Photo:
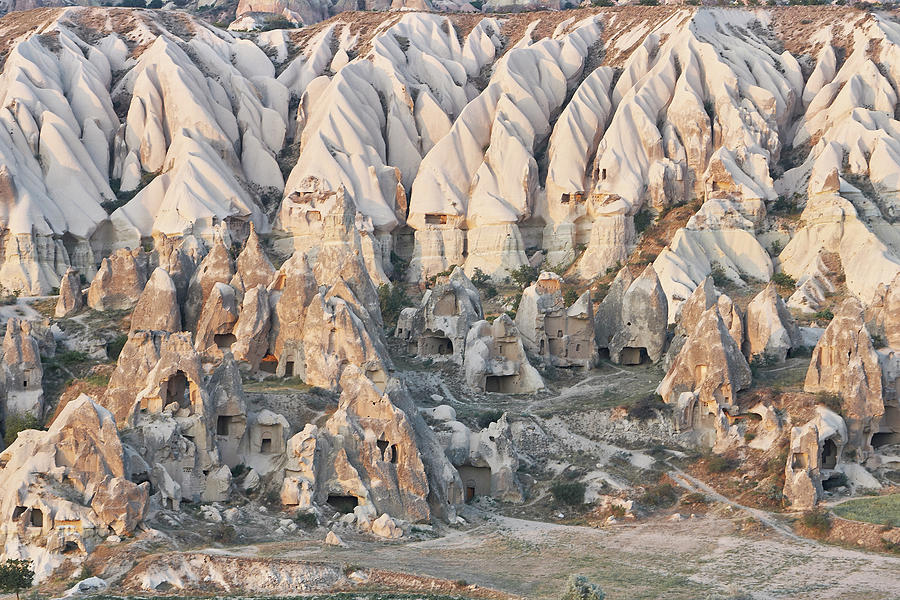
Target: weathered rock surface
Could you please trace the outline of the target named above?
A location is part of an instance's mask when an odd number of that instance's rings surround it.
[[[181,318],[176,286],[167,272],[158,266],[153,272],[142,292],[132,314],[131,331],[144,330],[150,330],[165,331],[174,333],[181,331]]]
[[[53,315],[57,318],[63,318],[76,314],[84,305],[84,296],[79,274],[77,270],[69,268],[60,280],[59,293],[59,298]]]
[[[819,443],[819,433],[816,426],[812,421],[801,427],[794,427],[791,431],[789,452],[785,469],[785,483],[783,491],[784,496],[790,503],[792,509],[800,511],[813,509],[824,494],[821,481],[821,453]]]
[[[846,420],[849,434],[848,446],[855,451],[859,460],[864,460],[872,450],[871,441],[873,433],[878,431],[880,421],[885,411],[882,395],[882,377],[878,357],[864,322],[863,309],[859,301],[851,297],[842,304],[814,349],[804,384],[804,391],[833,393],[840,397],[843,416]]]
[[[216,283],[230,283],[234,275],[234,266],[230,255],[221,236],[217,236],[210,251],[204,258],[191,278],[184,307],[184,327],[189,330],[195,330],[201,311],[204,307]]]
[[[473,325],[467,336],[464,369],[467,384],[477,390],[502,393],[531,393],[545,386],[538,372],[528,361],[521,338],[512,320],[505,313],[492,322],[480,321]]]
[[[777,292],[772,282],[747,305],[746,320],[746,328],[745,353],[751,360],[755,357],[769,358],[779,362],[784,361],[790,351],[801,346],[800,334],[795,321]]]
[[[655,270],[652,265],[648,265],[638,278],[633,281],[622,298],[621,316],[618,321],[619,329],[612,334],[609,343],[610,359],[617,364],[639,364],[647,360],[655,363],[662,357],[666,342],[668,315],[669,310],[666,297]]]
[[[93,309],[99,311],[132,309],[136,304],[146,283],[147,279],[144,263],[146,258],[141,250],[133,251],[126,249],[120,249],[102,261],[100,267],[91,283],[87,296],[88,305]]]
[[[44,406],[44,397],[42,385],[43,369],[38,341],[31,334],[31,323],[11,317],[7,322],[3,345],[3,358],[2,365],[5,402],[3,415],[30,415],[38,419],[43,418]]]
[[[236,260],[235,274],[231,280],[231,285],[237,290],[240,298],[246,292],[258,286],[268,287],[274,278],[275,270],[265,251],[253,226],[251,225],[249,237],[246,241],[243,249]]]

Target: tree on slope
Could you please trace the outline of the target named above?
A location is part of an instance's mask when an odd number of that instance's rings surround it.
[[[31,565],[31,561],[14,559],[10,559],[0,564],[0,591],[9,592],[14,592],[18,600],[20,590],[30,588],[34,575]]]

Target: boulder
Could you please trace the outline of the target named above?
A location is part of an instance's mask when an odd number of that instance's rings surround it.
[[[790,351],[801,346],[800,334],[795,321],[788,310],[784,302],[777,292],[774,283],[770,282],[747,306],[746,317],[746,338],[744,346],[745,353],[751,360],[756,357],[770,358],[778,362],[784,361]]]
[[[73,315],[80,311],[84,304],[84,295],[78,271],[72,268],[68,268],[60,280],[59,291],[59,298],[55,309],[54,316],[58,319],[65,318]]]
[[[595,338],[599,349],[609,351],[609,343],[614,334],[622,329],[622,307],[624,296],[634,279],[628,267],[620,269],[610,286],[606,295],[599,305],[595,314]]]
[[[848,446],[856,452],[858,460],[863,461],[872,450],[871,442],[873,434],[878,432],[881,419],[885,412],[885,408],[882,396],[882,374],[878,357],[864,322],[863,307],[856,298],[848,298],[840,307],[814,349],[806,375],[804,390],[813,393],[824,392],[838,395],[841,400],[842,413],[847,423],[849,439]]]
[[[105,523],[118,535],[122,535],[132,532],[141,522],[145,516],[149,498],[149,485],[138,485],[121,477],[108,477],[97,487],[91,502],[91,507],[101,520]]]
[[[100,267],[91,283],[87,297],[88,305],[93,309],[98,311],[115,310],[130,310],[136,305],[147,280],[145,264],[146,258],[142,250],[132,251],[126,248],[121,248],[103,260]]]
[[[403,536],[403,530],[388,513],[384,513],[372,523],[372,533],[379,537],[390,539],[397,539]]]
[[[174,332],[181,331],[181,318],[177,295],[177,289],[169,274],[160,267],[156,267],[142,292],[132,314],[131,325],[131,331],[144,330],[152,330]]]

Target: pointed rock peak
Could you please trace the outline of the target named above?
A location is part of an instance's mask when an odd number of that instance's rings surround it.
[[[174,282],[167,271],[158,266],[153,272],[142,293],[132,314],[131,331],[146,330],[176,332],[181,331],[181,316],[177,296],[177,289]]]

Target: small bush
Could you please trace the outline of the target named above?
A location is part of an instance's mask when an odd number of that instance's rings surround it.
[[[378,289],[379,302],[382,316],[385,326],[392,328],[396,326],[397,320],[402,309],[412,305],[412,303],[405,290],[401,285],[397,284],[390,286],[386,284],[382,284]]]
[[[604,600],[605,595],[599,586],[592,584],[584,575],[572,575],[569,580],[565,591],[560,600]]]
[[[678,500],[679,496],[679,492],[672,484],[662,483],[647,489],[644,493],[638,500],[641,505],[648,508],[660,507],[662,508],[674,505]]]
[[[796,281],[793,277],[788,274],[783,272],[779,272],[774,274],[771,278],[771,281],[775,283],[776,286],[788,288],[793,289],[796,287]]]
[[[644,421],[651,419],[657,416],[657,411],[664,411],[670,408],[662,399],[658,394],[653,394],[640,399],[628,408],[628,417],[635,420]]]
[[[20,590],[31,587],[34,576],[34,572],[32,566],[32,562],[28,560],[8,559],[0,564],[0,591],[15,593],[17,598]]]
[[[578,300],[579,296],[578,292],[574,288],[570,287],[564,291],[563,296],[564,303],[566,307],[570,307]]]
[[[312,529],[318,526],[318,520],[316,514],[313,512],[299,512],[295,515],[294,522],[300,527],[304,529]]]
[[[242,475],[249,470],[245,464],[241,463],[242,464],[238,464],[231,468],[232,478],[236,479],[242,476]]]
[[[749,443],[755,439],[756,435],[755,433],[747,431],[744,435],[744,442]]]
[[[120,335],[107,343],[106,348],[108,357],[112,360],[117,360],[128,338],[127,335]]]
[[[709,498],[702,493],[698,492],[693,492],[683,496],[681,500],[682,504],[688,505],[692,505],[709,504],[710,502]]]
[[[555,482],[551,488],[551,492],[557,503],[575,506],[583,504],[586,487],[584,483],[580,482]]]
[[[652,216],[648,210],[642,210],[634,215],[634,223],[635,233],[639,234],[648,229],[652,221]]]
[[[816,393],[816,403],[824,406],[839,415],[842,415],[842,398],[839,394],[823,391]]]
[[[711,473],[721,473],[733,470],[737,467],[736,461],[722,456],[712,456],[707,463],[707,471]]]
[[[482,271],[480,268],[476,267],[471,278],[470,278],[474,286],[478,289],[483,292],[486,298],[492,298],[498,295],[498,291],[491,277]]]
[[[523,265],[518,268],[510,272],[510,277],[512,281],[519,289],[523,289],[529,286],[532,282],[536,281],[540,273],[538,268],[528,265]]]
[[[60,364],[68,366],[76,365],[88,361],[89,357],[86,353],[78,351],[67,351],[60,354],[57,354],[54,360]]]
[[[214,541],[224,544],[229,544],[234,542],[236,535],[236,529],[231,525],[223,523],[218,523],[212,533],[212,537]]]
[[[829,321],[834,318],[834,313],[829,309],[827,308],[817,312],[813,315],[813,319],[818,320],[824,320]]]
[[[830,515],[825,511],[818,509],[805,512],[800,520],[802,525],[816,535],[822,537],[827,536],[831,529],[832,525]]]
[[[724,267],[720,264],[716,262],[711,265],[711,276],[716,287],[720,288],[730,284],[731,280],[727,275]]]
[[[16,439],[20,432],[31,429],[40,429],[41,423],[39,419],[30,413],[14,413],[7,416],[6,421],[4,439],[5,446],[11,445]]]

